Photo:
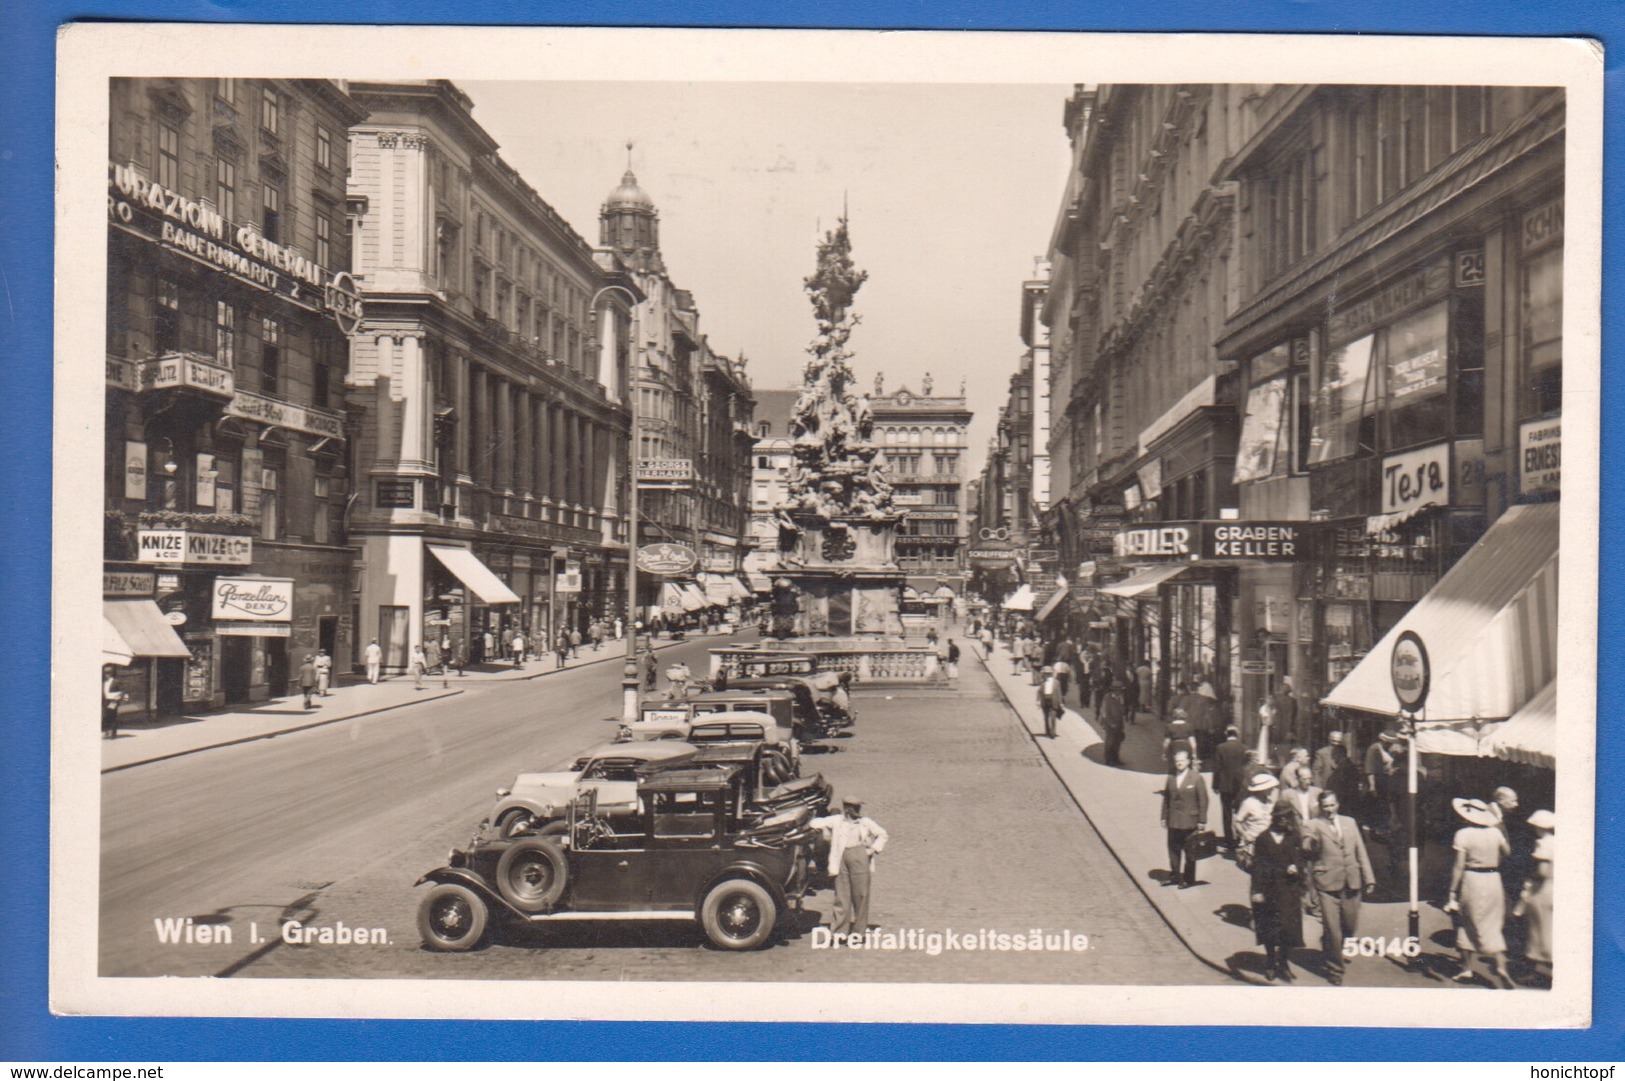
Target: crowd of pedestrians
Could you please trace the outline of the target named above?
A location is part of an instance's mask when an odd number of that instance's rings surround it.
[[[1304,963],[1305,920],[1320,924],[1315,971],[1331,985],[1342,985],[1349,959],[1369,953],[1359,936],[1362,905],[1383,883],[1398,897],[1408,879],[1408,850],[1404,838],[1408,740],[1397,729],[1386,729],[1358,755],[1351,734],[1333,730],[1311,752],[1291,683],[1284,679],[1259,707],[1260,725],[1269,727],[1257,750],[1242,741],[1238,727],[1227,723],[1212,681],[1200,675],[1170,684],[1166,703],[1158,700],[1155,667],[1146,659],[1129,664],[1062,636],[1041,636],[1027,620],[1007,617],[970,625],[971,637],[991,663],[996,640],[1008,642],[1011,672],[1032,674],[1045,738],[1054,739],[1064,711],[1075,708],[1098,728],[1105,765],[1122,769],[1125,732],[1133,725],[1158,724],[1166,778],[1162,781],[1160,819],[1166,835],[1167,867],[1152,874],[1166,887],[1189,889],[1204,885],[1198,864],[1218,851],[1246,875],[1248,915],[1269,981],[1293,980],[1293,963]],[[1429,958],[1456,982],[1503,988],[1548,985],[1551,977],[1552,876],[1556,819],[1551,809],[1540,809],[1519,820],[1517,792],[1502,784],[1486,800],[1463,795],[1423,809],[1433,832],[1442,836],[1445,817],[1454,820],[1448,886],[1430,900],[1453,919],[1455,955]],[[1407,961],[1421,954],[1428,943],[1394,943]],[[1379,842],[1387,858],[1381,875],[1371,855]]]

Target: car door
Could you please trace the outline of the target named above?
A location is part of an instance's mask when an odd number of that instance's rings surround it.
[[[618,833],[613,847],[573,848],[569,857],[572,879],[569,896],[571,909],[577,911],[637,911],[651,908],[648,863],[649,849],[647,833],[640,828],[635,833]]]
[[[691,908],[698,891],[723,863],[727,855],[722,846],[722,816],[726,791],[675,791],[654,793],[649,836],[649,881],[651,908]]]

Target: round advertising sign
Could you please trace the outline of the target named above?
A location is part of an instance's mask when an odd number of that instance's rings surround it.
[[[1418,712],[1425,704],[1430,688],[1430,669],[1427,651],[1420,637],[1414,631],[1406,631],[1399,636],[1395,643],[1391,658],[1391,680],[1402,710],[1408,712]]]
[[[698,567],[699,559],[695,550],[686,545],[671,543],[658,543],[643,546],[637,549],[636,558],[638,570],[657,576],[679,576],[691,573]]]
[[[173,626],[179,626],[184,625],[187,621],[187,614],[183,611],[176,610],[164,613],[164,618],[167,623]]]
[[[363,312],[361,293],[352,275],[346,271],[340,271],[333,276],[324,289],[324,301],[340,331],[347,336],[353,335],[360,324]]]

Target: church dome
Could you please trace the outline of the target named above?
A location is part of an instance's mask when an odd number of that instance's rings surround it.
[[[639,185],[633,172],[629,168],[623,176],[620,185],[609,194],[605,202],[605,209],[630,208],[654,210],[653,201]]]

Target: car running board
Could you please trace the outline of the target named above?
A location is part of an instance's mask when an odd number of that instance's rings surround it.
[[[566,921],[637,920],[641,921],[668,920],[692,921],[697,918],[696,910],[653,910],[647,911],[602,912],[575,912],[571,911],[552,913],[531,914],[524,917],[529,922]]]

